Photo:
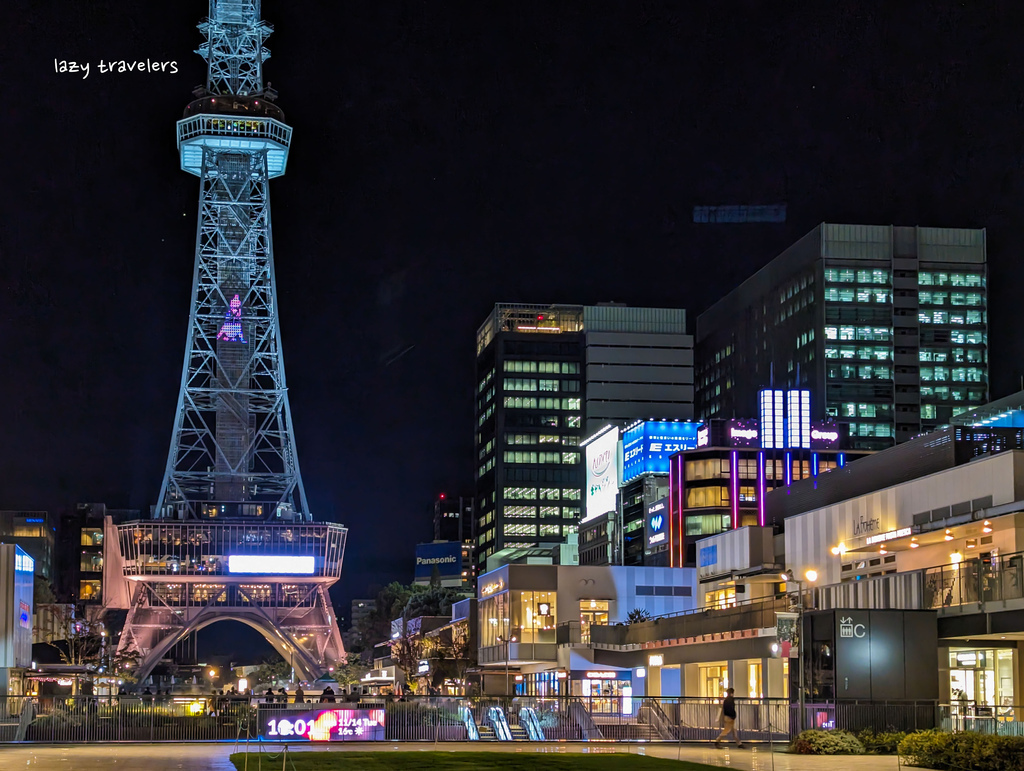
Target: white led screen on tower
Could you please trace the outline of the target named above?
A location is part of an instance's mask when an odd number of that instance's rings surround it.
[[[787,419],[786,423],[787,439],[787,448],[809,448],[811,440],[810,407],[810,392],[806,390],[792,390],[787,393]]]
[[[784,404],[785,392],[781,390],[766,389],[761,391],[759,395],[760,409],[760,416],[761,446],[768,449],[783,448],[785,436],[784,431]]]
[[[313,575],[315,568],[313,556],[243,555],[229,555],[228,560],[228,569],[230,573],[274,574],[284,575]]]
[[[583,522],[608,512],[615,511],[619,484],[618,465],[617,457],[619,433],[618,428],[611,428],[587,443],[585,448],[586,466],[586,485],[585,508]]]

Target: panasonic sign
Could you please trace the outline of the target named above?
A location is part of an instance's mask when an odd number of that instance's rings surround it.
[[[462,568],[462,543],[455,541],[417,545],[415,555],[416,559],[414,577],[418,579],[430,579],[436,569],[441,578],[461,578]]]

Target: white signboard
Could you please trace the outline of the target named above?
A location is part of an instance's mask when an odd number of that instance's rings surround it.
[[[619,432],[616,427],[586,445],[586,491],[584,521],[615,510],[619,485],[617,453]]]

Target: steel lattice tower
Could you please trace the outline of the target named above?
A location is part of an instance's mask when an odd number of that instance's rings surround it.
[[[158,506],[158,517],[247,516],[270,519],[283,509],[309,515],[295,449],[283,363],[274,274],[268,180],[285,172],[292,131],[262,85],[263,63],[270,54],[262,45],[272,29],[259,19],[260,0],[210,0],[210,17],[199,26],[207,39],[198,51],[209,63],[204,95],[189,105],[177,128],[182,169],[200,177],[201,182],[191,314],[176,418]]]
[[[272,28],[260,19],[260,0],[210,0],[209,17],[198,26],[206,39],[197,52],[208,61],[207,81],[176,126],[182,169],[201,178],[191,310],[179,399],[166,467],[153,522],[123,524],[105,538],[105,552],[126,580],[121,602],[130,612],[118,647],[139,653],[143,677],[179,642],[208,623],[235,617],[259,630],[300,673],[311,680],[345,655],[326,589],[339,579],[347,530],[340,525],[312,523],[300,475],[285,378],[275,286],[268,180],[284,174],[292,132],[274,101],[277,94],[263,84],[263,62],[270,56],[263,44]]]

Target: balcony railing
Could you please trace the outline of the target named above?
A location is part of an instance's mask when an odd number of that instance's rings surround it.
[[[596,646],[622,646],[637,645],[669,639],[678,639],[731,632],[776,627],[776,612],[789,610],[789,599],[784,597],[721,608],[700,609],[632,624],[611,626],[590,625],[590,642]],[[568,628],[559,635],[566,638],[566,643],[577,642],[571,639],[572,629]]]
[[[983,560],[979,558],[953,564],[815,588],[810,591],[814,608],[868,608],[962,610],[965,606],[986,605],[1024,600],[1024,553],[1014,553]]]

